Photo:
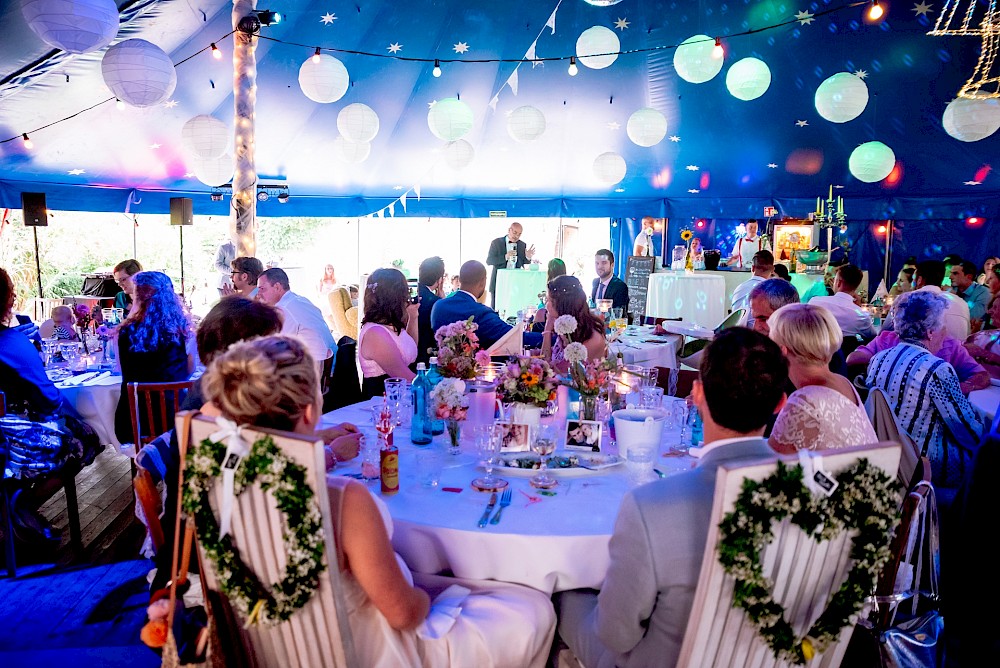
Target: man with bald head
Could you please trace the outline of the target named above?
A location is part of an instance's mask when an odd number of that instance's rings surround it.
[[[493,268],[490,283],[491,307],[495,307],[495,292],[497,269],[514,269],[521,268],[531,260],[536,252],[533,244],[529,249],[520,239],[523,229],[520,223],[512,222],[506,236],[495,239],[491,242],[486,263]]]
[[[485,292],[487,277],[486,267],[480,262],[472,260],[462,264],[459,274],[461,288],[453,294],[436,302],[431,310],[431,325],[434,330],[451,323],[467,320],[471,315],[478,326],[476,333],[482,349],[487,349],[513,328],[501,319],[495,310],[479,302]],[[530,347],[541,348],[542,334],[526,332],[523,338],[524,344]]]

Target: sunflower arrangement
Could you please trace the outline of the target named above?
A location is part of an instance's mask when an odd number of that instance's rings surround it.
[[[680,234],[681,240],[685,242],[687,248],[685,258],[685,271],[692,271],[694,267],[693,262],[693,258],[691,252],[691,242],[694,237],[693,231],[689,228],[684,228]]]

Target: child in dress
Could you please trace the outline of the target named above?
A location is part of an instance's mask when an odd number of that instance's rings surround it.
[[[53,337],[59,340],[68,341],[79,341],[79,337],[75,329],[75,319],[72,310],[67,306],[57,306],[52,309],[51,316],[54,326],[53,333]]]

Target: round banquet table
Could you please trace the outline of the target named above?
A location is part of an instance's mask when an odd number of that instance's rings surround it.
[[[85,380],[79,385],[75,385],[72,378],[56,383],[56,387],[81,416],[95,431],[99,437],[101,444],[110,444],[118,448],[120,444],[115,435],[115,414],[121,392],[122,375],[115,373]]]
[[[476,527],[490,495],[471,489],[470,480],[484,473],[477,466],[472,441],[463,434],[463,454],[447,455],[447,434],[436,436],[431,446],[417,447],[409,443],[409,427],[402,426],[394,433],[394,444],[399,448],[400,492],[390,496],[381,495],[377,479],[368,488],[385,502],[394,521],[393,546],[413,571],[424,573],[452,572],[456,577],[510,582],[529,586],[549,594],[577,588],[600,588],[610,563],[608,545],[621,500],[629,486],[624,464],[577,477],[561,477],[554,496],[541,495],[529,485],[530,472],[522,477],[496,472],[510,483],[513,495],[512,503],[504,512],[500,524]],[[437,448],[446,462],[438,488],[423,487],[415,477],[417,451],[428,448]],[[372,402],[362,402],[325,414],[321,426],[348,421],[358,426],[368,440],[377,438],[369,419]],[[664,475],[691,468],[695,460],[688,456],[661,456],[669,447],[663,444],[654,466]],[[355,475],[361,470],[359,461],[340,464],[330,475]],[[664,443],[676,443],[677,433],[665,430]],[[460,489],[456,494],[447,488]]]
[[[683,346],[684,340],[683,335],[671,334],[657,336],[653,334],[654,326],[629,326],[619,338],[610,344],[610,352],[614,355],[621,352],[624,363],[671,368],[678,368],[677,359],[677,354]]]
[[[990,424],[995,417],[1000,401],[1000,387],[995,384],[990,387],[985,389],[971,392],[968,397],[970,402],[974,408],[987,423],[986,426],[989,430]],[[992,381],[996,383],[999,381]]]
[[[710,328],[717,327],[727,313],[725,279],[717,273],[701,272],[689,273],[668,271],[649,274],[646,307],[646,315],[650,317],[671,318],[680,318],[684,321]]]

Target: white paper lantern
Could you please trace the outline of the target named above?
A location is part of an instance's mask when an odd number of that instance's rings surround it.
[[[354,164],[363,162],[369,157],[371,149],[371,144],[367,142],[353,142],[347,141],[344,137],[338,136],[334,141],[334,153],[341,161]]]
[[[771,73],[766,63],[756,58],[748,57],[738,61],[731,66],[726,77],[726,85],[731,95],[741,100],[748,101],[758,98],[766,92],[771,82]]]
[[[576,54],[580,63],[591,69],[605,69],[615,62],[621,49],[619,38],[615,32],[603,26],[593,26],[582,33],[576,42]],[[597,54],[609,54],[607,55],[595,55]]]
[[[359,103],[354,103],[344,107],[337,115],[337,126],[340,133],[347,141],[358,143],[370,142],[377,135],[379,128],[379,118],[375,111],[365,104]]]
[[[680,44],[674,52],[673,62],[675,70],[682,79],[692,83],[704,83],[715,77],[722,69],[724,62],[724,56],[718,56],[714,54],[715,40],[706,35],[694,35]]]
[[[193,161],[193,170],[197,179],[206,185],[213,187],[221,186],[231,182],[234,171],[234,162],[232,156],[225,152],[222,156],[211,159],[203,159],[195,158]]]
[[[341,61],[327,54],[320,54],[318,62],[314,62],[315,55],[305,60],[299,70],[298,81],[302,92],[310,99],[319,103],[332,103],[342,98],[348,89],[350,82],[349,73]]]
[[[521,106],[511,112],[507,120],[507,131],[512,138],[520,142],[531,142],[543,134],[546,128],[546,123],[544,115],[539,109],[531,106]]]
[[[443,157],[446,164],[452,169],[457,171],[465,168],[472,162],[475,156],[475,151],[471,144],[463,139],[447,143],[443,150]]]
[[[110,47],[103,56],[101,67],[104,80],[115,96],[127,104],[138,107],[148,107],[158,105],[169,98],[176,86],[176,74],[174,66],[168,55],[157,46],[145,40],[135,38],[123,41]]]
[[[610,185],[617,184],[625,177],[627,169],[624,158],[618,154],[613,152],[607,152],[598,156],[593,163],[593,171],[596,177],[601,181]]]
[[[446,98],[436,102],[429,110],[427,119],[430,131],[438,138],[449,142],[458,140],[465,136],[473,128],[474,118],[472,110],[466,103],[454,98]]]
[[[869,99],[869,94],[867,86],[861,78],[853,74],[843,72],[831,76],[821,83],[815,94],[815,106],[820,115],[827,120],[836,123],[843,123],[857,118],[865,109]]]
[[[30,29],[47,44],[70,53],[85,53],[95,51],[104,47],[111,43],[119,30],[119,13],[115,0],[21,0],[21,11]]]
[[[995,99],[986,99],[980,100],[957,98],[948,104],[944,112],[942,121],[945,131],[952,137],[964,142],[974,142],[993,135],[1000,127],[1000,102]]]
[[[868,183],[878,182],[887,177],[895,166],[895,156],[891,148],[881,142],[871,141],[860,145],[851,154],[849,160],[849,169],[852,175],[861,181]]]
[[[628,119],[626,129],[628,136],[633,143],[643,147],[650,147],[659,143],[665,137],[667,129],[667,120],[661,112],[651,108],[642,108],[633,113]]]
[[[184,125],[181,132],[182,144],[194,157],[207,160],[218,158],[225,153],[229,143],[229,131],[224,122],[210,115],[198,115],[188,120]]]

